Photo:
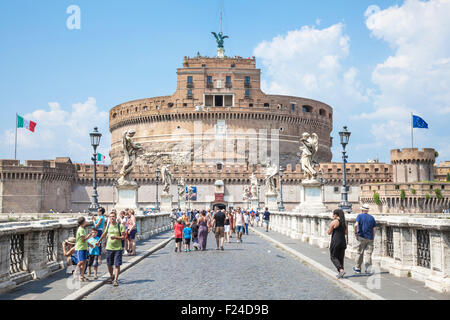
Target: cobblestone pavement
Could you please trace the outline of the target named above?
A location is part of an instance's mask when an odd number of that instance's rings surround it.
[[[297,259],[281,250],[254,234],[246,235],[242,244],[236,243],[236,239],[232,237],[232,243],[225,245],[225,251],[216,251],[214,235],[210,234],[208,241],[208,251],[202,252],[175,253],[173,241],[163,249],[145,259],[122,275],[119,280],[120,287],[104,285],[86,298],[91,300],[100,299],[116,300],[125,299],[163,300],[168,299],[218,300],[289,299],[360,299],[352,293],[340,287],[304,265]]]

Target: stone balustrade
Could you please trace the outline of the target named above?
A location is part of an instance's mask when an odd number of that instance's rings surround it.
[[[374,243],[374,251],[372,257],[374,266],[386,269],[392,274],[401,277],[410,277],[425,283],[427,287],[440,292],[450,292],[450,217],[434,217],[390,216],[374,215],[377,222],[377,231]],[[271,212],[270,229],[295,239],[299,239],[312,245],[324,248],[329,247],[331,237],[327,233],[332,217],[331,212],[318,214],[304,214],[289,212]],[[348,214],[346,218],[348,225],[348,246],[345,255],[352,260],[356,257],[357,240],[353,230],[357,214]]]
[[[32,279],[40,279],[49,276],[52,272],[65,267],[66,260],[63,254],[62,242],[70,237],[76,236],[77,224],[77,218],[11,223],[4,223],[0,224],[0,293],[10,290],[19,284]],[[147,239],[153,236],[171,228],[169,214],[165,213],[160,214],[140,215],[136,215],[138,231],[137,240]],[[87,232],[91,228],[93,223],[91,217],[86,217],[87,223]]]

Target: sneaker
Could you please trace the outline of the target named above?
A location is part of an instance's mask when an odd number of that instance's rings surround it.
[[[337,276],[338,279],[342,279],[344,277],[345,273],[345,271],[341,271],[343,272],[339,272],[339,274]]]
[[[176,247],[174,251],[177,252],[178,247],[177,249]]]
[[[352,269],[355,273],[360,274],[361,274],[361,270],[360,269],[356,269],[356,267],[353,267]]]
[[[218,248],[217,246],[216,251],[220,250],[219,246]]]
[[[242,241],[244,240],[240,239],[240,243],[244,242]]]
[[[224,251],[224,247],[222,245],[221,250],[222,251]]]
[[[184,252],[187,252],[187,249],[185,249]]]
[[[368,275],[372,275],[373,274],[370,268],[369,268],[365,270],[365,274]]]

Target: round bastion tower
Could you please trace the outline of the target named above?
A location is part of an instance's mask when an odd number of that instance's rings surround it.
[[[427,148],[420,150],[413,148],[405,148],[401,150],[399,149],[391,150],[391,163],[393,167],[393,179],[394,183],[409,183],[429,181],[434,181],[435,149]]]
[[[266,94],[260,90],[261,70],[256,68],[256,58],[228,57],[205,57],[198,55],[193,58],[185,57],[182,68],[177,69],[177,90],[171,95],[135,100],[118,105],[110,110],[109,117],[112,140],[110,156],[113,165],[120,166],[123,158],[122,145],[122,136],[124,131],[131,129],[136,131],[134,141],[141,144],[146,154],[152,154],[157,158],[165,154],[171,156],[172,162],[187,165],[207,163],[209,165],[241,165],[266,164],[268,159],[279,159],[279,164],[285,166],[291,163],[294,167],[298,162],[299,140],[303,132],[317,133],[319,140],[319,149],[316,156],[317,162],[330,162],[332,158],[331,150],[332,140],[330,136],[332,129],[333,109],[325,103],[305,98],[298,97]]]

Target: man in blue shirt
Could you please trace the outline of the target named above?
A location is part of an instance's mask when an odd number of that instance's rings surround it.
[[[270,212],[269,212],[267,207],[266,207],[262,217],[263,220],[266,228],[266,232],[268,232],[269,225],[270,219]]]
[[[353,271],[358,274],[361,273],[361,265],[363,261],[364,254],[366,253],[366,257],[365,270],[366,274],[371,274],[370,268],[372,264],[372,257],[374,238],[376,234],[376,222],[373,216],[369,214],[369,204],[365,204],[361,207],[362,213],[357,216],[355,225],[354,226],[355,234],[358,241],[357,253],[355,261],[355,267],[353,267]]]

